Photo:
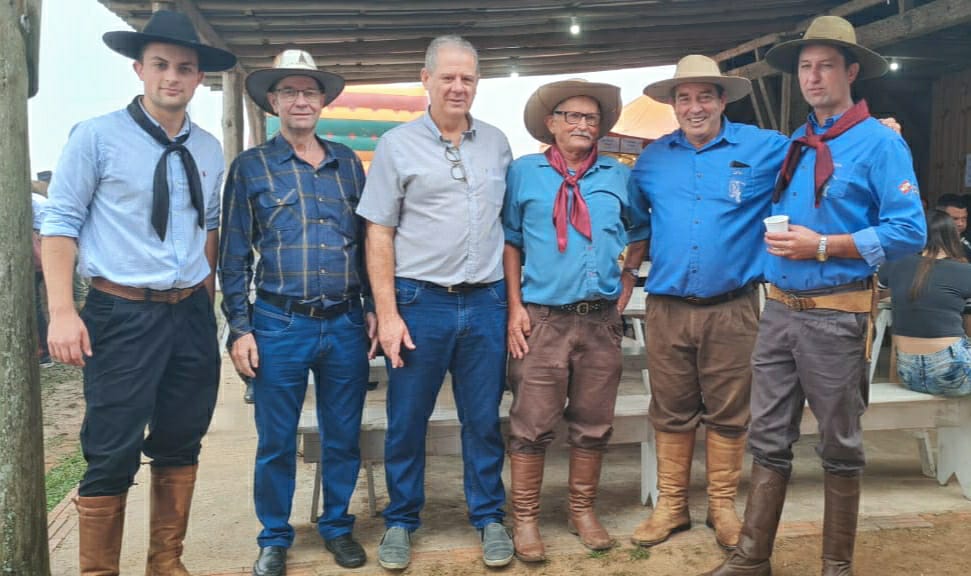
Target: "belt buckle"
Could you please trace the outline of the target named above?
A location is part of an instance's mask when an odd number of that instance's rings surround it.
[[[460,286],[458,285],[450,285],[446,287],[446,289],[447,293],[452,294],[456,294],[461,292],[461,291],[458,287]]]
[[[682,298],[688,303],[697,305],[701,302],[700,298],[699,298],[695,296],[689,296]]]
[[[786,292],[783,292],[785,300],[785,305],[789,308],[798,311],[803,311],[813,309],[815,308],[815,301],[811,298],[801,297],[795,296]]]
[[[579,315],[587,315],[590,311],[590,304],[587,302],[581,302],[576,305],[575,311]]]

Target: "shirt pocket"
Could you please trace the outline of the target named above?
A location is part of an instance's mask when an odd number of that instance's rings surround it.
[[[839,164],[834,166],[834,173],[824,185],[822,194],[824,198],[842,198],[846,196],[852,188],[854,182],[866,177],[866,171],[861,165],[855,163],[850,166],[846,166]]]
[[[262,192],[256,197],[257,215],[262,228],[268,230],[288,230],[298,228],[301,224],[298,202],[300,194],[296,188],[287,188],[281,190],[273,189]]]
[[[750,198],[755,193],[756,185],[756,174],[754,168],[747,166],[730,166],[728,171],[724,193],[724,198],[730,202],[737,205]]]

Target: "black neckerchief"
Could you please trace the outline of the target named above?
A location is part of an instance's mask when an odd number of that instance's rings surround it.
[[[163,129],[149,119],[139,103],[141,96],[136,96],[127,108],[127,112],[138,125],[164,147],[164,151],[155,168],[153,182],[153,194],[151,220],[153,227],[162,241],[165,239],[169,206],[169,187],[167,177],[167,156],[174,152],[180,155],[187,177],[191,202],[198,214],[198,226],[204,229],[205,225],[204,214],[205,210],[200,176],[194,158],[184,144],[191,134],[191,127],[185,134],[178,136],[175,140],[171,140]]]

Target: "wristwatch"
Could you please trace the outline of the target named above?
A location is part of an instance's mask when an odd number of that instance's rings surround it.
[[[631,276],[635,281],[635,282],[639,280],[639,267],[625,267],[622,272]]]
[[[816,255],[816,260],[819,262],[826,262],[828,258],[827,249],[827,244],[828,240],[827,236],[821,236],[819,242]]]

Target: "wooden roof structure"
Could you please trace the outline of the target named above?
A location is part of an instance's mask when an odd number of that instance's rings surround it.
[[[417,0],[413,1],[287,0],[98,0],[133,27],[140,30],[155,8],[171,8],[188,14],[207,43],[230,50],[238,56],[241,73],[268,66],[274,55],[284,48],[295,47],[310,51],[321,68],[343,75],[351,84],[416,81],[429,40],[447,32],[467,37],[479,50],[482,77],[581,72],[669,64],[690,53],[714,54],[726,69],[755,78],[769,72],[760,55],[775,42],[797,36],[815,16],[826,13],[847,17],[859,27],[862,40],[875,49],[902,41],[900,58],[921,59],[920,69],[926,72],[964,63],[971,50],[971,0],[598,0],[565,2],[548,0]],[[931,44],[919,42],[919,37],[945,29],[954,29],[952,36],[939,37]],[[211,74],[206,83],[217,88],[223,79]],[[581,27],[578,35],[570,32],[574,23]]]

